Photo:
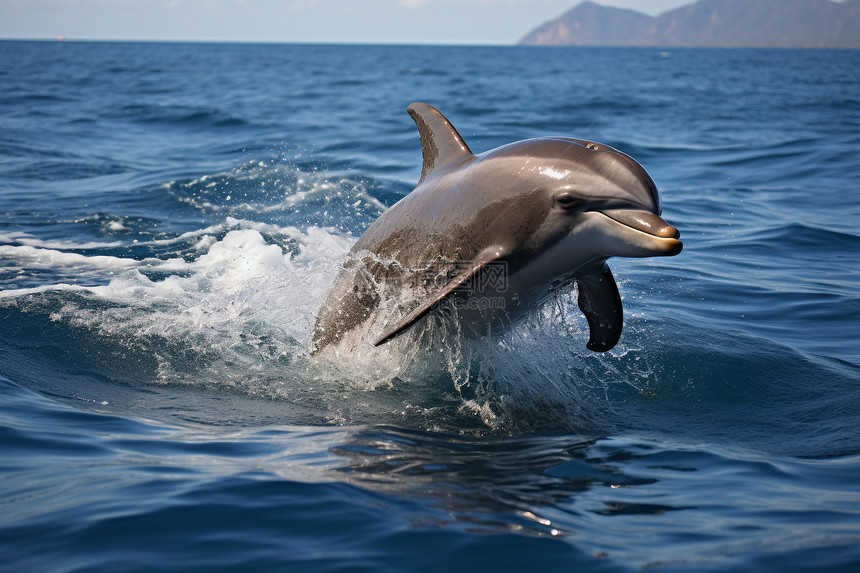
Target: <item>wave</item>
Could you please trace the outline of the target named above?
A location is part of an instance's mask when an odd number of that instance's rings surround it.
[[[368,178],[335,177],[313,165],[294,165],[278,158],[267,161],[253,161],[242,164],[228,171],[189,180],[167,182],[163,187],[169,196],[193,211],[208,214],[226,214],[232,216],[252,216],[303,227],[308,226],[330,227],[346,234],[359,233],[387,208],[373,195],[379,184]]]
[[[199,107],[179,105],[132,104],[118,108],[106,116],[110,118],[129,119],[136,123],[175,125],[179,124],[188,127],[235,128],[250,126],[249,122],[244,119],[232,115],[224,110],[210,107]]]
[[[860,235],[821,228],[816,226],[800,223],[790,223],[748,233],[743,239],[744,243],[748,242],[794,249],[799,252],[819,253],[830,250],[841,252],[860,252]]]
[[[11,178],[16,179],[35,181],[50,181],[84,179],[125,173],[129,170],[128,166],[112,163],[96,163],[84,161],[42,161],[37,164],[28,165],[7,171],[5,175]]]
[[[800,260],[807,260],[815,266],[819,266],[827,258],[838,267],[849,266],[850,253],[856,253],[860,247],[860,235],[835,228],[829,229],[798,222],[787,222],[772,226],[763,224],[759,217],[752,216],[756,218],[749,221],[741,221],[736,230],[728,228],[733,225],[731,221],[722,230],[722,234],[713,233],[709,240],[697,242],[696,249],[705,252],[721,252],[736,260],[766,267],[771,263],[793,266]],[[790,258],[785,257],[785,253],[792,253]]]
[[[63,239],[57,240],[46,239],[21,231],[14,231],[12,232],[0,232],[0,247],[4,247],[24,246],[36,248],[61,250],[66,251],[86,251],[90,250],[116,247],[124,244],[118,241],[106,242],[97,241],[89,242],[75,242]],[[122,224],[115,220],[111,220],[111,223]],[[11,254],[13,250],[7,249],[6,253]],[[119,230],[117,226],[110,230]]]

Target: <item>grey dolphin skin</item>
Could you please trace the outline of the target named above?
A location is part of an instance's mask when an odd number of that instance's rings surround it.
[[[660,198],[653,181],[639,162],[608,146],[589,141],[556,137],[538,138],[512,143],[475,156],[457,131],[441,113],[426,103],[414,103],[407,109],[418,127],[423,156],[423,168],[418,186],[376,220],[357,241],[318,314],[312,338],[314,354],[331,344],[343,345],[348,338],[353,348],[367,340],[377,346],[407,331],[427,315],[453,316],[462,333],[476,337],[502,330],[548,299],[556,289],[578,285],[578,306],[585,315],[590,329],[589,349],[600,353],[612,349],[619,340],[622,328],[622,304],[615,281],[606,261],[611,256],[633,257],[672,256],[682,251],[678,230],[662,220]]]

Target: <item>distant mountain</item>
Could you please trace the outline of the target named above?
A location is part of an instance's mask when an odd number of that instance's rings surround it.
[[[602,6],[589,1],[583,2],[561,16],[534,29],[518,43],[522,45],[642,46],[826,48],[860,48],[860,0],[846,0],[840,3],[829,0],[701,0],[695,3],[653,17],[630,10]]]

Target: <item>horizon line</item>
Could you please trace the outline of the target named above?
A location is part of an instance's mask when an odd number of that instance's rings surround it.
[[[379,41],[331,41],[252,40],[231,39],[227,40],[207,39],[156,39],[134,38],[70,38],[62,36],[55,38],[29,37],[0,37],[0,42],[33,42],[62,44],[62,43],[165,44],[202,44],[323,46],[414,47],[479,47],[542,49],[597,48],[620,49],[653,49],[658,50],[685,49],[712,49],[721,50],[742,49],[765,50],[858,50],[860,47],[842,46],[788,46],[770,45],[724,46],[668,45],[594,45],[549,44],[491,43],[451,43]]]

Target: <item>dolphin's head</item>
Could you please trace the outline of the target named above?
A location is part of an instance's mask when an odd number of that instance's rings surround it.
[[[611,147],[590,141],[561,138],[543,138],[519,142],[502,149],[499,159],[505,156],[512,171],[507,171],[521,180],[519,188],[529,194],[530,209],[544,213],[539,222],[532,227],[524,252],[530,259],[528,274],[536,284],[564,276],[572,277],[582,269],[613,256],[632,257],[671,256],[680,253],[682,248],[678,230],[660,217],[661,205],[660,196],[652,179],[641,165],[629,156]]]
[[[587,230],[590,240],[601,255],[631,257],[672,256],[681,252],[683,244],[679,241],[679,231],[660,217],[662,210],[660,196],[652,179],[641,165],[629,156],[611,147],[591,141],[562,139],[557,144],[565,149],[559,154],[559,167],[564,170],[560,173],[552,169],[544,169],[547,189],[552,193],[553,207],[560,223],[566,219],[575,224],[567,227],[578,235],[575,229]]]

